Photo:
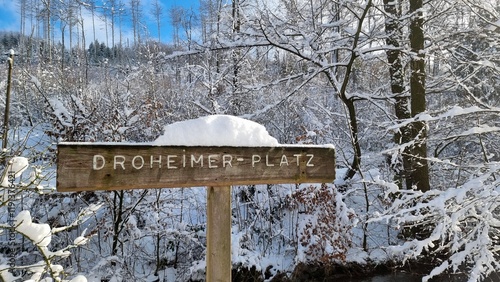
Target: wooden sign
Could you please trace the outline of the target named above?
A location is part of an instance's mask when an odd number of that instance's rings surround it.
[[[164,146],[125,144],[61,143],[58,147],[57,182],[57,190],[61,192],[77,191],[133,189],[236,185],[255,184],[314,183],[332,182],[335,177],[335,155],[333,146],[290,146],[268,147],[216,147]]]
[[[335,177],[335,155],[333,146],[286,146],[272,147],[164,146],[114,143],[108,144],[80,143],[60,143],[58,147],[57,178],[57,190],[61,192],[80,191],[161,188],[207,186],[207,221],[206,282],[232,281],[231,276],[231,186],[249,184],[321,183],[332,182]]]

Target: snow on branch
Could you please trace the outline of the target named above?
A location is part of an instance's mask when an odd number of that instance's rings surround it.
[[[391,193],[387,197],[393,199],[393,205],[381,214],[369,220],[369,222],[384,221],[390,222],[403,232],[409,228],[420,230],[427,230],[428,235],[421,238],[417,237],[400,245],[387,248],[394,256],[400,258],[404,261],[435,255],[444,258],[434,270],[423,279],[427,281],[435,276],[449,271],[453,273],[464,271],[469,275],[469,281],[479,281],[494,272],[500,270],[500,266],[496,259],[500,253],[498,246],[500,231],[500,217],[497,212],[500,205],[500,181],[497,176],[500,168],[500,163],[490,163],[479,169],[476,176],[457,188],[450,188],[444,191],[432,190],[425,193],[411,190],[399,190],[392,186]]]

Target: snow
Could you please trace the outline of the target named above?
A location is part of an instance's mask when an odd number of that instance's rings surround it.
[[[78,275],[71,280],[68,282],[87,282],[87,278],[81,275]]]
[[[82,236],[78,236],[80,237],[75,238],[74,243],[74,245],[85,245],[88,241],[89,239]]]
[[[279,145],[278,141],[270,135],[264,126],[249,120],[229,115],[212,115],[174,123],[164,127],[164,134],[156,139],[153,143],[155,145],[174,145],[197,146],[275,146]]]
[[[50,106],[53,108],[53,112],[56,117],[57,117],[59,122],[64,126],[68,127],[72,127],[73,125],[69,120],[72,115],[71,115],[61,101],[57,100],[59,99],[51,98],[53,99],[49,99]]]
[[[16,226],[16,231],[22,234],[26,237],[30,239],[33,243],[41,247],[46,247],[50,244],[51,238],[51,227],[47,224],[41,224],[33,223],[31,216],[29,211],[24,210],[15,217],[15,221],[14,225]]]
[[[500,109],[496,108],[485,109],[475,106],[464,108],[455,105],[449,109],[445,112],[436,116],[433,116],[426,112],[422,113],[418,115],[413,118],[407,119],[397,124],[392,126],[388,126],[388,130],[391,131],[396,130],[409,124],[415,121],[424,121],[428,122],[433,121],[439,121],[437,120],[452,118],[458,116],[462,116],[471,114],[476,113],[481,113],[492,112],[492,113],[500,111]],[[495,127],[490,130],[482,130],[482,132],[471,132],[474,133],[484,133],[488,132],[497,131]]]
[[[35,84],[34,85],[38,88],[41,88],[41,83],[37,77],[33,76],[31,76],[31,82]]]
[[[1,184],[2,187],[9,187],[9,178],[7,174],[12,173],[14,173],[15,177],[16,178],[20,177],[23,172],[28,168],[29,164],[28,159],[24,157],[14,157],[9,161],[9,165],[6,171],[6,173],[3,177]]]
[[[4,264],[5,265],[0,265],[0,280],[3,281],[16,281],[21,277],[18,277],[14,276],[11,272],[7,271],[10,267],[9,266]]]
[[[492,127],[488,125],[484,124],[476,127],[473,127],[455,136],[452,137],[455,137],[466,136],[474,134],[481,134],[495,132],[500,131],[500,127]]]

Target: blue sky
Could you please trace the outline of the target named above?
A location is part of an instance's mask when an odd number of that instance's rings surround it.
[[[0,0],[0,31],[20,31],[20,17],[18,5],[17,6],[18,0]],[[174,6],[181,6],[187,9],[193,9],[197,14],[199,6],[199,0],[159,0],[163,8],[163,16],[161,29],[161,33],[162,42],[172,42],[172,29],[168,15],[168,10]],[[151,4],[152,0],[141,0],[141,2],[143,13],[143,21],[148,27],[151,37],[156,39],[158,38],[156,33],[157,29],[150,12],[152,8]],[[84,14],[84,23],[87,37],[91,39],[91,19],[90,14],[86,16]],[[96,32],[96,36],[99,41],[104,42],[105,40],[105,30],[103,22]],[[124,28],[121,35],[127,38],[132,38],[132,31],[128,28]],[[124,0],[122,1],[128,5],[129,0]]]

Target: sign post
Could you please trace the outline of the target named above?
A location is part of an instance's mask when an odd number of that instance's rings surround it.
[[[107,143],[100,144],[92,143],[59,143],[58,148],[57,179],[57,190],[61,192],[136,189],[188,187],[207,186],[207,246],[206,257],[208,282],[231,281],[231,185],[303,183],[331,183],[335,177],[335,155],[333,146],[301,146],[249,147],[211,146],[161,146],[137,144]]]
[[[231,271],[232,267],[231,260],[231,186],[212,186],[207,188],[207,237],[206,260],[207,267],[206,272],[206,281],[231,281]]]

